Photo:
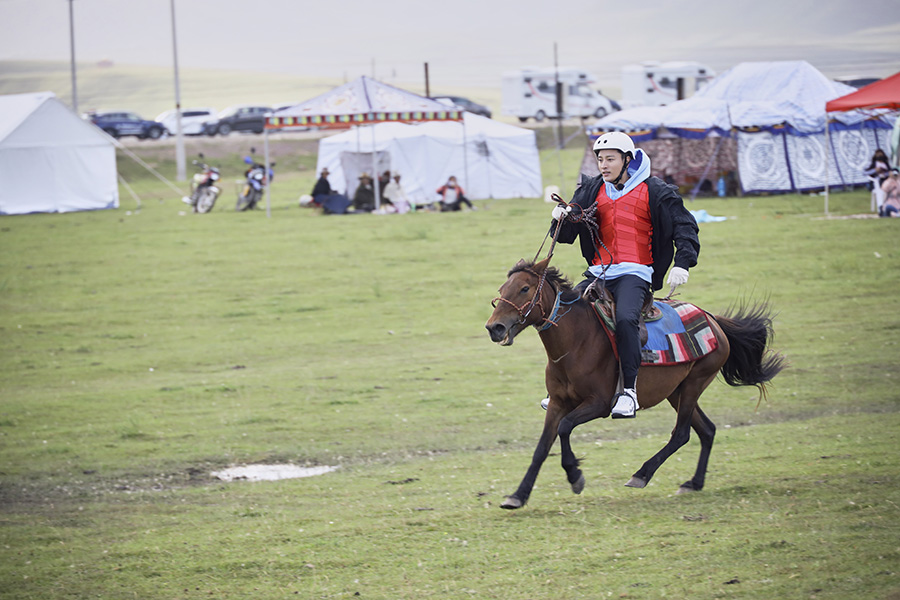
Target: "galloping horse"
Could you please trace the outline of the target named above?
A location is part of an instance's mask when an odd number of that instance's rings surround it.
[[[539,471],[558,435],[561,443],[562,465],[573,493],[580,494],[584,487],[585,480],[570,444],[571,431],[577,426],[592,420],[609,416],[618,381],[619,367],[610,340],[592,307],[554,267],[548,267],[549,257],[537,263],[519,261],[510,271],[494,302],[495,309],[485,326],[494,342],[507,346],[528,326],[537,327],[548,357],[545,379],[550,400],[542,433],[527,472],[515,493],[507,497],[501,506],[507,509],[521,508],[528,501]],[[680,486],[679,493],[702,490],[716,427],[698,406],[699,397],[720,371],[726,383],[732,386],[756,386],[764,397],[766,385],[784,366],[784,357],[766,352],[772,333],[771,316],[766,303],[752,307],[736,309],[735,314],[706,317],[718,343],[716,349],[695,361],[665,366],[641,366],[637,382],[638,397],[641,409],[649,408],[667,399],[677,413],[676,424],[668,443],[639,469],[626,485],[638,488],[645,487],[662,463],[688,441],[691,427],[697,434],[702,445],[697,468],[692,478]]]

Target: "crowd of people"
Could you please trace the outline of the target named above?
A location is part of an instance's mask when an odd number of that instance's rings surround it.
[[[451,175],[446,183],[435,190],[435,199],[431,202],[417,204],[410,199],[402,183],[402,175],[397,172],[384,171],[378,178],[377,183],[369,173],[365,172],[359,175],[357,185],[351,198],[332,189],[329,179],[330,171],[323,167],[310,195],[301,197],[301,205],[320,208],[327,214],[364,213],[378,213],[382,214],[403,213],[418,210],[448,212],[462,210],[464,206],[471,210],[478,210],[466,196],[456,177]],[[376,199],[376,184],[378,193]]]

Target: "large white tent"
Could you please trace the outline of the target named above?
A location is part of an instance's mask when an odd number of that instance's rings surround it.
[[[661,107],[642,107],[620,111],[598,121],[590,133],[594,137],[606,131],[626,131],[649,153],[655,170],[672,172],[679,181],[686,175],[697,178],[715,177],[716,172],[737,171],[744,192],[784,192],[817,189],[829,185],[857,185],[867,181],[863,171],[876,147],[886,147],[890,124],[878,115],[850,112],[835,116],[829,125],[831,140],[825,139],[826,103],[853,91],[852,87],[830,80],[806,61],[743,62],[720,75],[691,98]]]
[[[22,214],[40,212],[64,212],[116,208],[119,204],[115,148],[112,140],[96,127],[80,118],[49,92],[0,96],[0,214]]]
[[[330,171],[329,180],[334,190],[353,196],[361,172],[371,172],[373,163],[379,172],[387,170],[401,174],[404,188],[410,199],[418,205],[435,201],[435,190],[454,174],[470,199],[493,199],[542,196],[542,188],[539,156],[534,131],[501,123],[467,112],[462,122],[427,122],[414,125],[394,122],[354,128],[320,140],[317,167],[319,173],[324,167]]]

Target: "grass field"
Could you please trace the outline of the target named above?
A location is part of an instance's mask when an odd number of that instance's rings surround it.
[[[212,214],[187,215],[177,195],[123,156],[119,167],[142,200],[139,209],[124,189],[120,210],[0,218],[0,598],[405,598],[754,598],[900,598],[900,488],[897,311],[892,308],[900,277],[900,220],[840,218],[867,212],[867,191],[833,194],[827,220],[819,196],[798,195],[697,200],[691,207],[730,219],[701,225],[702,254],[682,297],[715,313],[744,298],[768,298],[777,312],[775,346],[790,362],[759,406],[755,390],[714,383],[701,400],[718,429],[705,491],[684,497],[673,493],[692,474],[700,445],[693,438],[642,491],[623,487],[633,472],[666,442],[675,414],[661,405],[628,422],[600,420],[575,429],[572,445],[585,462],[586,490],[574,497],[553,453],[526,508],[509,512],[497,507],[523,476],[541,428],[544,354],[536,333],[524,331],[511,349],[492,345],[483,327],[497,288],[517,259],[534,257],[548,225],[549,209],[541,200],[478,201],[478,212],[328,217],[297,207],[297,197],[313,186],[315,157],[310,141],[278,141],[279,171],[272,189],[272,216],[232,212],[234,193],[227,188]],[[279,463],[340,466],[327,476],[272,482],[220,482],[209,473],[232,464]],[[577,248],[562,246],[553,261],[574,280],[584,267]],[[153,165],[170,177],[175,167],[161,145],[135,145]],[[241,148],[209,148],[225,166],[239,164]],[[573,174],[581,154],[578,148],[563,152],[564,173]],[[544,182],[552,183],[559,158],[543,153]]]

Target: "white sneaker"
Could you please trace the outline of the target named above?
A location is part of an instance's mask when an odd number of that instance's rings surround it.
[[[549,397],[545,397],[547,398],[542,399],[540,403],[541,407],[546,411],[548,409],[549,401]]]
[[[621,393],[616,396],[616,402],[612,410],[611,415],[613,419],[630,418],[634,418],[638,405],[636,397],[636,390],[631,388],[627,388]]]

